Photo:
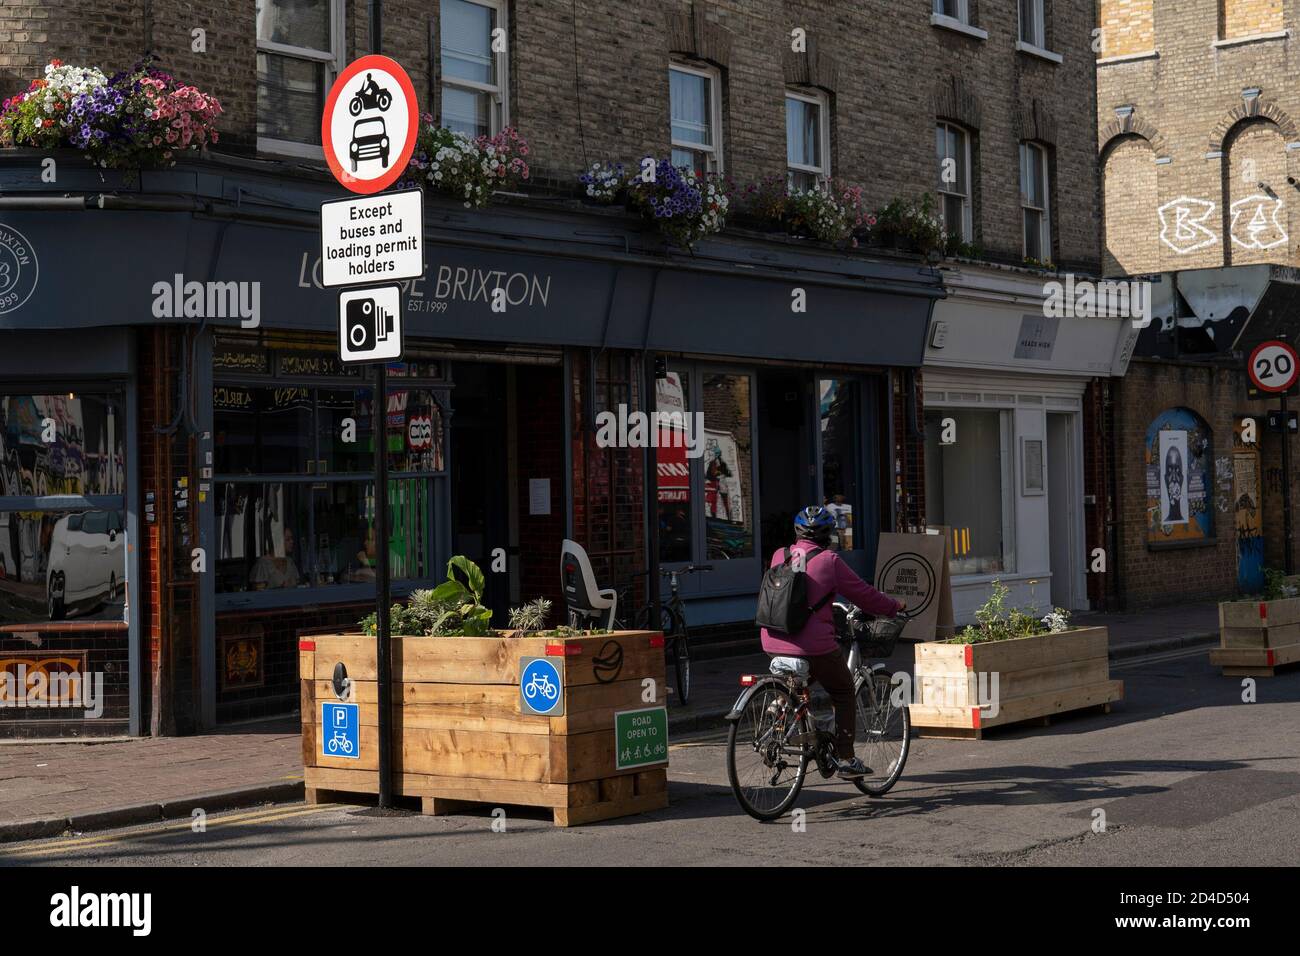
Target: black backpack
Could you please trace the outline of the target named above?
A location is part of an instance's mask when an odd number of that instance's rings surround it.
[[[808,583],[806,571],[793,568],[791,550],[786,547],[783,563],[769,568],[764,574],[758,597],[756,623],[761,627],[788,635],[797,634],[816,611],[820,610],[834,595],[834,588],[810,609],[808,602]],[[815,548],[805,553],[802,568],[806,568],[811,560],[825,549]]]

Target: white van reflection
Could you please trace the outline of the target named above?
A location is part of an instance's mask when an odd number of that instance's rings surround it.
[[[89,613],[118,600],[125,567],[125,537],[120,511],[90,511],[59,518],[51,535],[47,576],[48,614],[50,620],[60,620],[75,613]]]

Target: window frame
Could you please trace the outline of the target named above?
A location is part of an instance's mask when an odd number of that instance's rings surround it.
[[[959,196],[963,198],[961,233],[960,240],[969,244],[974,239],[973,218],[973,201],[974,183],[973,172],[972,132],[960,124],[946,119],[936,119],[936,130],[953,130],[961,134],[963,144],[965,181],[967,192],[963,194],[946,189],[942,179],[942,158],[935,156],[940,164],[940,177],[937,191],[940,196]],[[941,217],[943,212],[941,205]]]
[[[1022,256],[1029,258],[1028,243],[1028,236],[1024,223],[1024,210],[1033,210],[1041,213],[1040,234],[1039,239],[1042,252],[1046,255],[1038,261],[1047,262],[1052,260],[1051,223],[1051,196],[1052,184],[1048,148],[1044,145],[1032,140],[1024,140],[1019,143],[1020,187],[1020,199],[1022,234]],[[1027,167],[1025,157],[1027,153],[1032,156],[1036,154],[1041,157],[1041,171],[1043,187],[1042,207],[1030,205],[1025,174]]]
[[[723,175],[725,164],[723,150],[722,107],[722,73],[720,69],[709,64],[688,62],[680,59],[674,59],[669,61],[669,95],[668,100],[669,114],[670,150],[679,150],[706,154],[706,172],[711,175]],[[710,126],[713,142],[711,146],[677,140],[672,134],[673,121],[671,87],[671,75],[674,71],[705,78],[709,81],[709,108]]]
[[[329,22],[331,51],[325,51],[255,38],[255,61],[257,53],[267,53],[325,65],[321,98],[323,104],[331,86],[344,66],[345,0],[326,0],[330,6]],[[263,136],[259,134],[256,138],[256,150],[260,153],[324,160],[323,146]],[[259,85],[255,74],[254,92],[256,105],[256,91]],[[253,28],[256,34],[256,20]]]
[[[487,136],[494,136],[510,125],[509,68],[509,53],[508,0],[460,0],[462,2],[495,10],[496,16],[496,27],[506,29],[506,49],[501,52],[492,51],[493,70],[496,78],[496,84],[485,84],[461,78],[448,77],[443,67],[443,38],[441,20],[442,10],[440,2],[438,10],[438,65],[439,125],[446,126],[444,89],[448,86],[489,95],[497,110],[489,112]],[[489,33],[489,48],[490,52],[492,38]]]
[[[1017,38],[1022,43],[1042,50],[1046,50],[1046,0],[1018,0],[1017,8],[1018,16],[1018,25]],[[1032,5],[1032,12],[1036,15],[1034,24],[1037,28],[1036,36],[1026,36],[1025,14],[1026,4]]]
[[[944,0],[932,0],[932,15],[943,17],[954,20],[963,25],[971,26],[970,17],[970,7],[969,0],[955,0],[955,15],[946,13],[943,9]]]
[[[823,162],[822,167],[815,167],[802,164],[791,164],[789,157],[789,143],[787,138],[787,185],[793,189],[795,173],[816,176],[818,187],[825,187],[832,177],[830,123],[830,97],[825,91],[814,88],[803,88],[786,86],[785,91],[786,118],[788,131],[789,100],[793,99],[812,104],[818,108],[820,116],[819,141]]]

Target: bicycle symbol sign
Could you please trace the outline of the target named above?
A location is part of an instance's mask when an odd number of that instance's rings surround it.
[[[564,713],[562,680],[557,664],[546,658],[520,658],[520,682],[521,708],[524,713],[530,713],[557,716]]]
[[[359,706],[355,703],[344,703],[324,702],[322,706],[321,741],[322,755],[327,756],[360,759],[359,737]]]

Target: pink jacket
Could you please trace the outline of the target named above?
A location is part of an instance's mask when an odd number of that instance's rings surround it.
[[[866,612],[876,616],[893,617],[898,608],[898,602],[877,590],[861,578],[834,551],[826,550],[809,560],[805,567],[808,579],[808,598],[810,608],[828,593],[841,595]],[[788,635],[761,628],[762,648],[769,654],[811,657],[838,651],[835,635],[832,598],[813,614],[797,634]],[[810,551],[816,546],[809,541],[801,540],[792,545],[791,551]],[[784,549],[780,549],[772,557],[770,566],[775,567],[784,560]]]

